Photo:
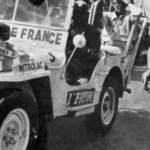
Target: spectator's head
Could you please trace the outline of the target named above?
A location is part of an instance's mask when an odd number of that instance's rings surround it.
[[[118,15],[124,14],[126,11],[127,4],[122,0],[113,0],[113,4],[115,11]]]
[[[103,2],[104,6],[109,7],[110,6],[110,2],[112,1],[108,0],[103,0]]]
[[[5,8],[5,7],[9,9],[10,8],[14,7],[15,5],[16,0],[0,0],[0,5],[3,5],[0,7],[4,8]]]
[[[109,11],[114,11],[113,5],[112,4],[112,0],[102,0],[103,2],[103,7],[104,9],[103,10],[108,12]]]
[[[134,4],[134,0],[130,0],[131,3]]]
[[[0,7],[1,5],[0,14],[0,18],[5,18],[10,19],[12,17],[14,8],[15,6],[15,1],[17,0],[0,0]]]
[[[7,0],[6,3],[7,7],[11,8],[15,6],[15,0]]]

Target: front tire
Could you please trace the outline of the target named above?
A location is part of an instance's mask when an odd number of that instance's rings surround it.
[[[33,101],[32,102],[30,95],[29,97],[27,93],[24,92],[16,91],[11,94],[3,97],[2,98],[1,97],[2,103],[0,107],[0,127],[1,125],[0,132],[0,150],[34,150],[34,148],[37,136],[38,128],[38,116],[36,106]]]
[[[117,82],[116,78],[112,77],[108,77],[105,82],[103,88],[101,92],[99,103],[96,107],[94,113],[90,115],[86,116],[86,122],[88,130],[91,131],[91,130],[97,133],[100,131],[102,135],[104,135],[109,132],[115,121],[116,115],[117,115],[118,107],[118,95]]]

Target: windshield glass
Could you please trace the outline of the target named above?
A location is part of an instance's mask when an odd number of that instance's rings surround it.
[[[26,22],[28,23],[43,24],[48,26],[59,27],[64,28],[65,26],[68,8],[69,2],[69,0],[45,0],[45,2],[39,6],[35,6],[31,4],[28,0],[0,0],[0,19],[4,19],[9,20],[13,19],[16,21]],[[17,6],[15,10],[15,2]]]
[[[0,0],[0,19],[12,20],[10,19],[12,19],[15,6],[15,1],[17,0]]]

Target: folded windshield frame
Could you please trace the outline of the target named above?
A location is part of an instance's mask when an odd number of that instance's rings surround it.
[[[0,12],[0,20],[15,22],[17,22],[23,24],[31,24],[35,26],[48,27],[48,28],[61,29],[68,29],[70,25],[71,18],[73,9],[74,0],[45,0],[45,2],[39,6],[35,6],[32,4],[27,0],[1,0],[0,5],[1,9],[2,8]]]

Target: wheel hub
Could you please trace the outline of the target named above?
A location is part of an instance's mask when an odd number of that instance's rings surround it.
[[[110,89],[107,89],[106,93],[104,95],[102,105],[102,117],[103,123],[107,125],[111,120],[113,116],[114,112],[114,107],[113,109],[115,102],[115,97],[113,89],[109,88]]]
[[[22,137],[21,135],[20,137],[17,131],[13,126],[14,126],[11,122],[6,129],[6,132],[3,137],[3,142],[4,140],[5,145],[7,148],[12,147],[18,143],[19,142],[21,142],[19,141],[23,138]]]
[[[110,111],[110,102],[108,98],[106,100],[105,98],[103,109],[104,113],[108,113],[106,112]]]
[[[0,150],[26,150],[28,144],[30,131],[29,119],[25,111],[21,109],[16,109],[8,114],[5,119],[3,123],[2,124],[0,131]]]

